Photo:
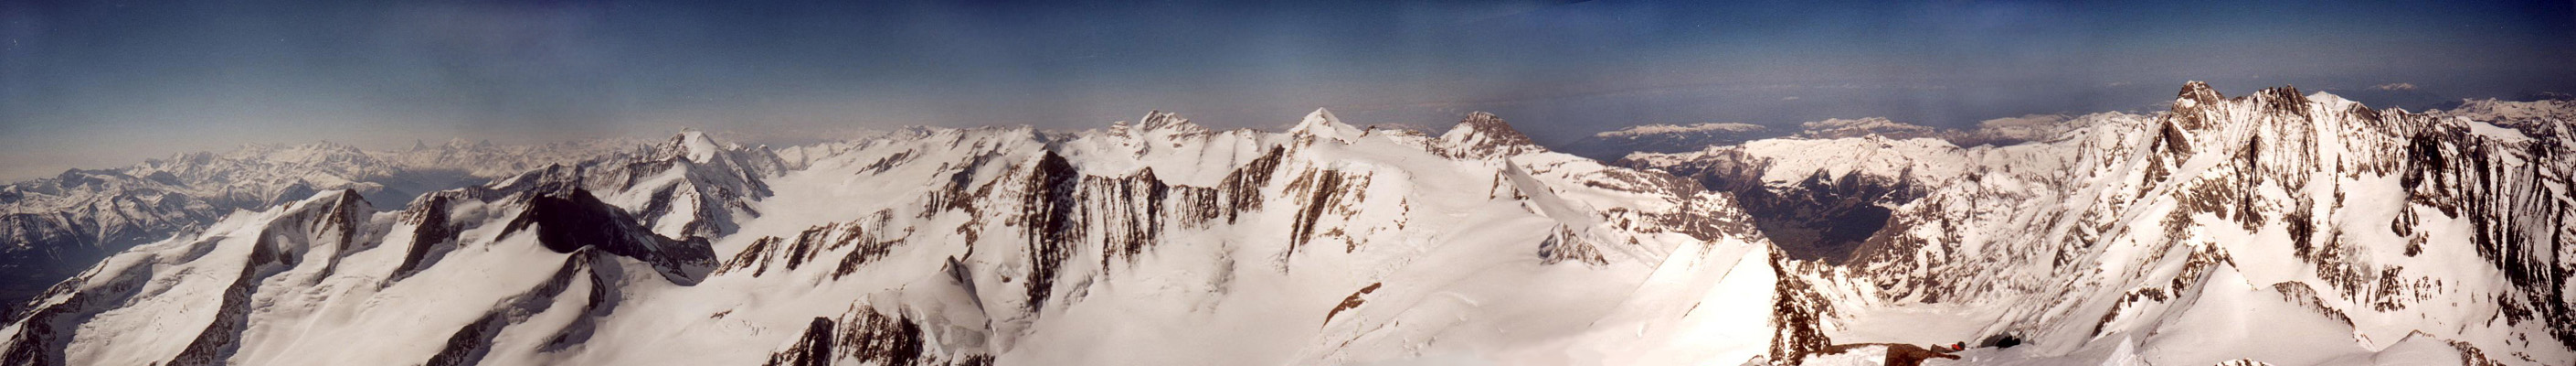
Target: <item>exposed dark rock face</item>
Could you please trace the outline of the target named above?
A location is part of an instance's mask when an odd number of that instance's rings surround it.
[[[248,252],[242,254],[239,272],[209,278],[228,279],[212,319],[182,351],[164,364],[176,365],[220,364],[230,358],[253,309],[254,291],[265,280],[286,269],[300,265],[317,265],[327,272],[352,242],[365,240],[361,225],[373,209],[354,192],[342,191],[280,209],[289,210],[260,229]],[[182,256],[175,258],[149,256],[127,264],[112,274],[93,272],[55,286],[44,298],[65,298],[59,302],[35,304],[16,334],[7,335],[8,354],[0,355],[0,361],[14,365],[60,365],[67,362],[63,356],[70,330],[101,312],[121,306],[145,286],[157,264],[193,261],[211,255],[222,236],[188,243]],[[323,251],[323,263],[305,264],[307,252]],[[82,290],[82,284],[94,285]]]
[[[1103,268],[1113,268],[1113,260],[1141,255],[1161,240],[1165,232],[1203,227],[1223,216],[1227,221],[1261,205],[1263,190],[1287,152],[1274,146],[1268,153],[1234,170],[1214,188],[1173,185],[1161,181],[1149,169],[1121,177],[1085,175],[1059,154],[1047,152],[1021,172],[1012,188],[1021,193],[1011,203],[980,200],[960,200],[950,206],[972,212],[989,212],[994,207],[1018,207],[1020,212],[1010,221],[1024,230],[1030,267],[1025,275],[1028,310],[1040,310],[1052,296],[1058,275],[1065,270],[1064,262],[1076,256],[1079,248],[1098,248]],[[1340,199],[1341,182],[1312,186],[1315,175],[1339,175],[1329,171],[1308,174],[1300,188],[1326,190],[1319,199],[1326,201]],[[1308,228],[1297,237],[1312,238],[1312,217],[1302,215],[1297,227]],[[1331,204],[1310,202],[1306,209],[1319,216]],[[1289,190],[1310,195],[1296,187]]]
[[[521,293],[499,300],[479,318],[452,333],[441,350],[426,361],[425,365],[477,365],[491,352],[495,338],[504,330],[527,322],[537,315],[564,304],[566,295],[583,296],[578,315],[560,329],[547,329],[553,334],[537,345],[539,352],[556,352],[585,341],[594,333],[597,320],[614,312],[623,295],[616,289],[622,288],[623,275],[616,264],[617,258],[594,247],[583,247],[572,252],[548,279]],[[576,293],[569,290],[580,281],[587,281],[587,293]]]
[[[1291,182],[1288,191],[1303,198],[1292,225],[1289,250],[1292,254],[1299,248],[1312,241],[1317,234],[1316,230],[1327,211],[1338,207],[1348,209],[1340,202],[1343,198],[1345,174],[1337,171],[1319,170],[1308,170],[1296,180]]]
[[[873,365],[896,366],[933,365],[989,365],[993,360],[988,355],[965,355],[956,360],[942,360],[927,351],[927,344],[932,339],[920,326],[910,319],[894,314],[883,314],[872,308],[858,307],[839,317],[816,317],[808,325],[804,333],[786,349],[774,352],[764,365],[775,366]]]
[[[1883,362],[1883,366],[1918,366],[1931,359],[1959,359],[1960,356],[1950,354],[1946,352],[1933,350],[1910,344],[1894,344],[1889,346],[1886,356]]]
[[[714,273],[719,275],[749,269],[755,277],[765,274],[775,265],[789,271],[825,258],[817,258],[827,252],[848,248],[854,248],[835,261],[834,279],[849,275],[865,264],[888,255],[897,247],[905,243],[912,233],[910,227],[899,227],[892,224],[895,217],[892,210],[882,210],[852,221],[831,223],[808,228],[792,239],[776,237],[764,237],[757,239],[726,261]]]
[[[1281,146],[1270,146],[1260,155],[1227,172],[1214,188],[1167,183],[1150,168],[1114,177],[1084,173],[1064,156],[1047,150],[1026,163],[992,171],[981,167],[1009,157],[990,154],[972,156],[965,165],[955,166],[942,188],[925,196],[919,207],[927,210],[913,218],[928,218],[943,212],[958,211],[976,220],[999,219],[1019,228],[1027,247],[999,252],[1021,254],[1028,268],[1006,278],[1023,288],[1023,308],[1034,313],[1056,300],[1060,276],[1074,268],[1065,263],[1096,249],[1102,271],[1114,271],[1163,242],[1168,233],[1226,223],[1263,206],[1272,183],[1291,151]],[[722,271],[752,270],[756,275],[775,262],[780,264],[810,260],[815,253],[856,244],[862,249],[840,259],[839,276],[858,271],[864,263],[887,254],[908,234],[883,231],[895,217],[888,211],[860,220],[814,230],[839,231],[838,240],[821,240],[825,235],[812,231],[795,239],[759,239],[729,260]],[[1290,228],[1310,227],[1301,237],[1310,239],[1327,235],[1311,227],[1329,212],[1348,214],[1349,208],[1332,203],[1358,193],[1344,189],[1366,183],[1364,175],[1358,181],[1314,182],[1321,176],[1345,173],[1309,170],[1288,193],[1323,201],[1300,206],[1301,219]],[[982,230],[968,224],[957,229],[968,240],[969,255],[986,255],[987,249],[975,249]],[[1002,179],[979,179],[978,174],[1000,174]]]
[[[115,273],[90,273],[81,277],[83,283],[94,283],[99,285],[86,290],[77,289],[75,282],[68,281],[51,289],[47,298],[57,294],[69,293],[68,300],[36,308],[25,317],[18,333],[6,335],[10,352],[0,356],[0,363],[12,365],[30,365],[53,366],[66,364],[64,349],[70,341],[70,331],[100,312],[115,308],[136,294],[152,276],[152,266],[137,265],[127,267]],[[211,242],[200,242],[195,245],[212,246]]]
[[[1762,233],[1792,259],[1842,263],[1854,258],[1866,242],[1887,226],[1895,208],[1922,196],[1926,188],[1916,186],[1910,171],[1893,178],[1854,173],[1835,177],[1819,170],[1790,186],[1766,186],[1761,177],[1771,164],[1769,160],[1732,151],[1717,153],[1711,158],[1679,165],[1653,166],[1640,161],[1624,160],[1616,164],[1639,169],[1659,169],[1697,181],[1708,190],[1731,193]]]
[[[401,222],[415,226],[410,247],[406,248],[403,262],[397,267],[388,282],[400,280],[435,262],[455,247],[459,229],[449,222],[450,197],[454,195],[433,194],[424,197],[402,213]]]
[[[43,292],[48,286],[72,276],[106,256],[124,248],[164,239],[187,228],[212,223],[229,209],[249,207],[275,199],[300,199],[310,195],[287,198],[265,196],[212,200],[175,192],[168,184],[109,171],[74,171],[68,171],[57,178],[0,186],[0,241],[0,275],[0,315],[21,316],[29,299]],[[49,208],[38,211],[37,202],[20,202],[36,194],[78,195],[90,192],[107,195],[71,207]]]
[[[1359,307],[1365,303],[1364,296],[1377,290],[1382,287],[1383,283],[1373,283],[1368,286],[1362,288],[1354,292],[1345,298],[1338,304],[1332,310],[1328,311],[1323,321],[1324,324],[1329,324],[1339,313]]]
[[[2563,139],[2524,130],[2527,138],[2489,132],[2467,122],[2312,97],[2292,88],[2275,88],[2231,99],[2195,82],[2183,88],[2172,111],[2114,132],[2141,138],[2078,150],[2096,161],[2049,177],[2023,173],[2020,182],[2079,192],[2112,180],[2128,186],[2104,187],[2099,195],[2025,222],[1978,224],[1973,205],[2005,205],[2028,196],[1975,191],[1940,195],[1899,210],[1888,231],[1909,232],[1849,264],[1867,269],[1884,297],[1923,302],[1998,294],[2039,293],[2075,283],[2031,279],[2101,277],[2093,268],[2183,262],[2182,272],[2089,280],[2118,283],[2123,293],[2078,332],[2109,335],[2115,319],[2146,304],[2190,302],[2216,264],[2230,262],[2233,254],[2213,248],[2242,242],[2193,242],[2193,229],[2284,234],[2281,251],[2316,277],[2314,282],[2269,284],[2285,300],[2341,322],[2372,322],[2364,313],[2405,316],[2469,296],[2498,305],[2495,321],[2539,330],[2509,332],[2545,347],[2576,347],[2576,332],[2564,283],[2576,267],[2570,259],[2570,193],[2564,185],[2576,168],[2566,162]],[[2465,250],[2493,267],[2507,286],[2474,295],[2457,295],[2461,278],[2442,278],[2441,269],[2404,268],[2402,258]],[[2012,243],[1978,243],[1941,235],[1965,230],[2030,231]],[[2381,204],[2399,201],[2387,222],[2350,223],[2354,216],[2382,213],[2344,209],[2347,205]],[[2128,262],[2102,262],[2105,249],[2138,245]],[[2174,208],[2158,217],[2134,211],[2163,203]],[[2025,284],[1998,286],[1991,279],[2027,276]],[[1978,256],[1960,256],[1960,245],[1983,245]],[[2455,225],[2463,230],[2434,235],[2433,225]],[[2009,265],[2028,259],[2047,266],[2022,268]],[[2443,241],[2468,244],[2458,248],[2436,248]],[[2137,232],[2158,225],[2163,232]]]
[[[242,331],[248,326],[249,304],[253,292],[262,280],[286,266],[291,266],[292,259],[272,248],[270,244],[264,242],[254,247],[249,264],[243,267],[235,282],[225,288],[214,321],[201,331],[195,339],[167,364],[172,365],[212,365],[223,364],[231,355]]]
[[[1481,159],[1547,151],[1497,116],[1483,112],[1472,112],[1439,138],[1442,143],[1434,146],[1433,153],[1444,157],[1466,159]]]
[[[1195,187],[1175,187],[1164,183],[1147,168],[1127,178],[1085,177],[1085,189],[1099,194],[1111,204],[1098,206],[1096,213],[1107,229],[1100,233],[1104,242],[1102,265],[1107,268],[1112,260],[1118,258],[1132,258],[1143,253],[1157,243],[1169,224],[1197,225],[1204,222],[1210,212],[1176,213],[1167,211],[1176,194],[1192,198],[1186,200],[1198,206],[1213,209],[1214,190]],[[1190,217],[1199,222],[1169,223],[1165,218]]]
[[[313,201],[263,230],[234,282],[225,288],[213,322],[166,365],[223,365],[236,349],[242,331],[248,328],[254,292],[264,280],[277,273],[298,265],[308,251],[328,246],[322,272],[326,273],[336,266],[336,261],[361,234],[359,225],[372,210],[357,193],[342,191],[336,196]]]
[[[1272,178],[1287,153],[1284,147],[1272,146],[1264,154],[1225,176],[1216,189],[1216,198],[1221,205],[1202,205],[1213,210],[1219,207],[1224,208],[1213,212],[1221,212],[1230,224],[1243,212],[1260,209],[1265,198],[1261,190],[1269,185]]]
[[[2564,118],[2497,122],[2509,132],[2455,118],[2379,109],[2285,87],[2229,98],[2198,82],[2184,85],[2168,113],[2107,119],[2035,145],[1973,149],[1937,162],[1965,167],[1937,181],[1897,174],[1895,179],[1810,179],[1759,185],[1775,164],[1737,149],[1719,148],[1685,154],[1649,154],[1620,164],[1663,169],[1735,195],[1763,230],[1790,258],[1819,261],[1850,272],[1849,282],[1809,282],[1810,286],[1843,287],[1897,304],[1967,301],[2031,301],[2030,314],[1992,332],[2063,348],[2064,339],[2139,331],[2155,322],[2114,321],[2121,317],[2191,306],[2214,271],[2241,255],[2259,255],[2262,263],[2291,260],[2301,281],[2266,285],[2285,300],[2340,322],[2365,322],[2445,309],[2461,295],[2498,305],[2492,318],[2507,336],[2533,343],[2480,344],[2491,356],[2510,349],[2514,362],[2561,363],[2535,359],[2519,347],[2576,348],[2566,281],[2576,274],[2576,223],[2566,185],[2576,169],[2568,160]],[[2469,255],[2492,266],[2506,286],[2460,295],[2481,269],[2405,267],[2425,256]],[[2247,245],[2247,232],[2258,244],[2282,246],[2232,254],[2220,248]],[[1834,247],[1821,256],[1810,242],[1847,242],[1857,237],[1857,246]],[[2109,291],[2098,297],[2067,296],[2094,288]],[[2275,276],[2284,269],[2263,268],[2245,272]],[[2438,337],[2477,337],[2456,330]]]
[[[23,314],[31,299],[59,280],[71,277],[85,267],[68,263],[94,262],[110,253],[107,248],[131,246],[144,240],[133,240],[112,244],[96,244],[91,237],[73,234],[84,232],[96,232],[74,219],[57,214],[11,214],[0,217],[0,230],[13,237],[27,238],[23,245],[31,249],[0,252],[0,306],[0,316],[15,317]]]
[[[769,263],[776,261],[774,256],[779,254],[794,255],[796,253],[789,253],[773,247],[780,245],[781,238],[773,236],[765,236],[755,240],[714,271],[714,274],[723,274],[745,269],[753,270],[752,276],[756,277],[766,273]]]
[[[832,319],[825,317],[815,317],[797,342],[787,350],[774,354],[765,365],[770,366],[822,366],[829,365],[833,359],[833,350],[836,326]]]
[[[1774,289],[1772,314],[1770,322],[1774,332],[1768,357],[1776,363],[1793,366],[1803,364],[1804,356],[1824,350],[1832,345],[1831,339],[1822,332],[1823,320],[1834,316],[1830,303],[1819,295],[1806,281],[1796,276],[1799,271],[1787,267],[1798,265],[1785,258],[1774,255],[1769,264],[1778,280]]]
[[[1585,240],[1582,235],[1575,232],[1570,228],[1560,226],[1554,234],[1543,240],[1538,246],[1538,254],[1542,264],[1554,264],[1566,262],[1578,262],[1596,266],[1609,264],[1596,245]]]
[[[586,296],[587,301],[561,302],[579,307],[576,316],[556,329],[535,330],[544,340],[534,345],[539,352],[558,352],[590,340],[600,320],[619,307],[629,267],[651,266],[663,278],[681,286],[692,285],[717,263],[704,237],[675,239],[659,236],[645,226],[659,219],[706,220],[706,212],[640,218],[595,196],[584,186],[635,185],[629,169],[589,169],[634,157],[618,156],[574,166],[556,165],[484,186],[453,189],[421,196],[405,211],[381,218],[357,191],[331,190],[257,214],[264,223],[223,233],[183,233],[196,241],[168,243],[136,257],[102,265],[115,276],[91,274],[61,284],[43,298],[5,341],[7,364],[62,365],[69,331],[111,308],[134,305],[133,296],[163,296],[168,292],[138,294],[159,268],[181,268],[190,280],[222,281],[210,287],[210,317],[202,328],[181,330],[186,344],[159,364],[177,365],[237,363],[248,332],[265,312],[276,311],[275,304],[340,289],[393,286],[438,265],[467,240],[523,238],[568,258],[557,274],[537,287],[493,305],[493,310],[450,335],[446,350],[426,361],[430,364],[475,364],[490,350],[493,337],[558,304],[563,295]],[[755,173],[715,187],[637,187],[625,195],[643,194],[658,202],[703,198],[712,191],[727,203],[698,206],[723,208],[730,213],[744,213],[742,197],[766,195]],[[390,268],[367,268],[389,276],[361,282],[333,281],[348,255],[377,248],[388,237],[410,239],[390,249],[400,262]],[[677,152],[663,160],[673,172],[701,162],[722,165],[746,160],[711,161],[706,148]],[[756,168],[719,170],[748,174],[772,170]],[[587,284],[588,294],[565,292],[577,284]],[[295,193],[312,187],[291,185],[284,192]],[[474,230],[487,223],[502,226],[489,231]],[[464,238],[467,231],[496,237]],[[741,150],[712,152],[719,157]],[[681,173],[705,174],[706,168]],[[685,226],[681,232],[701,232]],[[164,174],[153,181],[171,180]]]
[[[479,184],[487,179],[540,166],[545,162],[572,162],[627,153],[642,142],[594,141],[570,144],[501,147],[452,144],[444,148],[424,147],[410,151],[364,151],[351,146],[326,142],[294,146],[250,145],[228,153],[200,152],[149,160],[137,165],[112,169],[72,170],[50,177],[0,185],[0,304],[7,304],[6,315],[17,315],[26,300],[107,256],[133,246],[163,240],[212,223],[235,210],[258,210],[305,199],[329,190],[351,190],[381,199],[406,200],[423,193]]]
[[[557,297],[563,295],[578,275],[584,274],[592,265],[594,248],[582,248],[567,259],[548,280],[521,294],[504,299],[475,321],[453,333],[441,351],[426,361],[425,365],[442,366],[479,364],[492,347],[492,341],[505,327],[522,322],[553,307]]]
[[[716,266],[713,252],[704,239],[693,237],[684,241],[660,237],[640,227],[637,220],[616,207],[603,203],[584,189],[559,185],[539,189],[523,196],[526,211],[508,224],[501,233],[504,237],[533,230],[540,244],[558,253],[569,253],[585,247],[596,248],[602,252],[635,259],[651,264],[673,283],[693,284]]]
[[[1051,294],[1060,266],[1071,256],[1076,242],[1086,235],[1083,229],[1087,228],[1077,215],[1083,207],[1078,196],[1082,175],[1061,156],[1049,151],[1028,172],[1025,185],[1029,188],[1020,199],[1021,206],[1028,210],[1019,223],[1026,230],[1030,267],[1026,285],[1027,309],[1032,312],[1040,310]]]

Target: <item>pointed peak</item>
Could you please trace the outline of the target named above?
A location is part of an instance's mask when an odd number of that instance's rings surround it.
[[[2191,81],[2186,81],[2180,93],[2181,96],[2191,96],[2200,93],[2215,93],[2212,88],[2204,81],[2193,80]]]
[[[2304,110],[2310,99],[2292,84],[2284,86],[2264,89],[2254,94],[2266,101],[2267,106],[2284,110]]]
[[[1313,125],[1336,125],[1341,124],[1340,120],[1331,112],[1325,108],[1319,108],[1307,114],[1298,126],[1302,127]]]
[[[717,142],[702,131],[690,130],[683,130],[666,143],[663,147],[664,151],[678,154],[693,162],[706,162],[712,159],[719,153],[724,150],[726,145]]]
[[[2203,81],[2187,81],[2178,93],[2174,106],[2175,110],[2183,110],[2218,102],[2224,99],[2223,95],[2213,89]]]
[[[1470,113],[1457,124],[1448,134],[1453,135],[1464,133],[1468,133],[1480,135],[1506,143],[1523,144],[1534,144],[1527,136],[1519,131],[1502,118],[1487,112],[1478,111]]]
[[[1320,108],[1309,114],[1299,123],[1287,131],[1293,136],[1310,136],[1327,137],[1345,140],[1361,135],[1364,131],[1342,122],[1327,109]]]
[[[1545,150],[1528,137],[1514,128],[1506,121],[1490,113],[1478,111],[1470,113],[1451,129],[1440,137],[1443,144],[1441,155],[1453,157],[1478,157],[1505,156]]]

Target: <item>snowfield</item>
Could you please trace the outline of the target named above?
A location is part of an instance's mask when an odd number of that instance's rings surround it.
[[[0,363],[19,365],[1205,365],[1213,364],[1716,365],[2267,365],[2576,364],[2576,245],[2571,245],[2569,121],[2482,122],[2473,116],[2374,110],[2328,94],[2279,89],[2229,99],[2193,82],[2167,113],[2024,117],[1988,123],[2021,143],[1960,145],[1884,119],[1835,121],[1833,132],[1667,153],[1642,153],[1611,163],[1546,150],[1492,114],[1472,113],[1446,132],[1360,127],[1319,109],[1281,132],[1209,129],[1167,112],[1091,130],[907,128],[849,141],[778,149],[727,143],[698,132],[579,159],[488,175],[488,183],[409,196],[341,185],[174,229],[166,238],[122,250],[47,290],[0,330]],[[1886,222],[1838,260],[1800,260],[1744,205],[1758,191],[1768,208],[1877,207]],[[1748,131],[1737,125],[1660,126],[1669,132]]]

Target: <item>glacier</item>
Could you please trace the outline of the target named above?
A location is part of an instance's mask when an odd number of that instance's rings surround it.
[[[1548,150],[1492,114],[1471,113],[1445,132],[1359,126],[1319,109],[1282,131],[1210,129],[1168,112],[1078,132],[1021,127],[907,128],[846,141],[782,148],[731,143],[695,130],[658,141],[608,141],[540,148],[463,144],[379,153],[334,146],[172,158],[209,169],[167,169],[169,161],[8,185],[12,207],[171,200],[154,210],[105,210],[45,222],[128,221],[112,246],[93,230],[25,230],[18,248],[89,248],[102,259],[31,297],[0,329],[0,362],[29,365],[487,365],[1544,364],[2154,364],[2448,364],[2561,365],[2576,363],[2576,245],[2570,245],[2569,128],[2565,104],[2476,101],[2457,109],[2408,113],[2284,87],[2228,98],[2197,82],[2185,85],[2168,112],[2023,117],[1968,130],[1944,130],[1877,119],[1815,122],[1808,132],[1599,160]],[[1687,142],[1712,128],[1645,128],[1616,137]],[[386,184],[434,170],[448,179],[437,184]]]

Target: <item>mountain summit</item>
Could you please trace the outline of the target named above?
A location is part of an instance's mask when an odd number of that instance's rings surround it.
[[[1446,132],[1439,137],[1440,155],[1456,158],[1485,158],[1499,156],[1507,156],[1546,151],[1501,118],[1487,112],[1472,112]]]
[[[2033,118],[1993,123],[2045,138],[1963,147],[1941,138],[1869,134],[1775,138],[1604,162],[1545,150],[1494,115],[1475,112],[1441,135],[1349,126],[1320,108],[1284,131],[1207,131],[1167,112],[1088,131],[1042,132],[1029,128],[918,128],[785,151],[721,142],[702,132],[418,195],[396,211],[376,211],[382,195],[324,184],[276,192],[301,196],[207,218],[114,254],[46,290],[0,330],[0,361],[9,364],[509,365],[702,364],[753,365],[1342,364],[1476,359],[1545,364],[1864,364],[1929,357],[2002,364],[2444,364],[2565,365],[2576,360],[2576,303],[2565,284],[2576,269],[2568,181],[2576,171],[2566,121],[2499,125],[2460,115],[2374,109],[2332,95],[2279,88],[2231,98],[2192,82],[2169,111]],[[95,187],[179,187],[186,174],[75,172],[12,193]],[[1921,344],[1975,344],[1975,349],[1933,352]]]

